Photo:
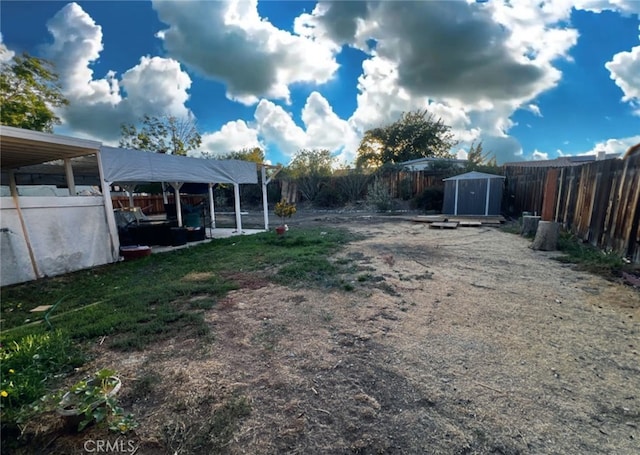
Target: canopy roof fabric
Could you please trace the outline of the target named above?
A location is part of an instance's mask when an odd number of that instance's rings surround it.
[[[102,146],[101,151],[101,157],[105,180],[112,183],[121,182],[174,182],[254,184],[258,182],[257,175],[257,168],[256,163],[238,160],[222,160],[202,159],[117,148]]]

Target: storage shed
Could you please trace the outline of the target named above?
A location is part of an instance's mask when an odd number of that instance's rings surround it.
[[[501,206],[505,176],[476,172],[471,172],[444,179],[445,185],[444,194],[443,213],[451,215],[471,215],[484,216],[499,215],[501,211]]]

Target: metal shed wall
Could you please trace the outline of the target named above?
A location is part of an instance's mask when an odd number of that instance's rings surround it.
[[[443,208],[443,213],[451,215],[475,215],[479,216],[492,215],[500,215],[501,209],[503,191],[504,179],[497,175],[496,178],[484,177],[469,179],[471,178],[453,178],[445,180]],[[487,190],[489,187],[489,199],[487,208]],[[456,205],[456,183],[458,187],[457,198],[457,208]]]

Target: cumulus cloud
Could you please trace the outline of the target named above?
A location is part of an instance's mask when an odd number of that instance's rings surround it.
[[[579,9],[598,13],[605,10],[616,11],[626,14],[640,14],[640,3],[636,0],[564,0],[564,2],[568,2],[577,9]]]
[[[259,132],[256,128],[250,127],[244,120],[231,121],[222,126],[221,130],[211,133],[203,134],[201,150],[210,153],[213,157],[217,156],[224,155],[230,152],[258,147],[264,149],[264,146],[259,139]]]
[[[185,116],[190,112],[184,105],[187,100],[191,80],[186,72],[182,71],[177,61],[158,57],[142,57],[138,65],[126,71],[119,81],[115,72],[109,70],[103,78],[95,78],[91,65],[99,58],[103,48],[101,27],[77,3],[68,3],[47,22],[47,27],[54,40],[43,47],[44,55],[55,63],[63,93],[70,102],[69,106],[61,109],[59,113],[65,128],[81,135],[113,143],[119,139],[121,122],[135,123],[143,114]]]
[[[584,154],[596,154],[600,151],[604,151],[608,153],[617,153],[622,156],[630,147],[636,144],[640,143],[640,135],[630,136],[632,137],[620,138],[613,138],[603,141],[596,143],[592,149],[583,153]]]
[[[289,85],[298,82],[320,84],[329,81],[338,68],[332,49],[307,37],[293,34],[279,29],[266,20],[260,17],[257,8],[257,0],[234,0],[226,2],[190,2],[186,8],[183,1],[154,1],[153,6],[162,22],[168,24],[168,28],[158,33],[170,55],[193,68],[204,76],[224,82],[227,88],[228,97],[246,104],[256,103],[260,97],[283,99],[289,101]]]
[[[337,116],[326,99],[319,92],[312,92],[307,99],[301,113],[304,128],[297,125],[290,114],[280,106],[266,99],[261,99],[256,108],[254,116],[257,129],[268,145],[272,145],[290,158],[301,149],[326,149],[330,151],[342,162],[350,162],[354,160],[360,137],[348,122]]]
[[[532,155],[532,159],[536,161],[544,160],[548,160],[549,158],[549,154],[545,152],[542,152],[536,149],[533,153]]]
[[[0,64],[6,63],[11,61],[15,55],[14,51],[8,49],[6,45],[4,44],[3,39],[2,33],[0,33]]]
[[[571,4],[563,0],[548,2],[490,2],[483,4],[471,2],[370,2],[353,5],[348,2],[320,2],[311,14],[303,14],[296,23],[299,31],[320,41],[331,40],[335,46],[349,44],[370,55],[363,63],[363,71],[358,80],[357,107],[349,121],[360,134],[367,129],[394,121],[404,112],[426,108],[451,126],[463,146],[468,148],[472,141],[482,141],[493,144],[498,161],[520,159],[522,152],[519,142],[507,134],[514,123],[509,118],[520,108],[528,109],[536,115],[542,115],[533,100],[540,94],[554,87],[561,78],[561,72],[552,64],[559,58],[569,59],[569,51],[577,42],[578,32],[565,25],[571,11]]]
[[[605,66],[610,72],[611,77],[623,92],[622,100],[630,103],[635,110],[636,115],[640,115],[640,46],[636,46],[628,52],[621,52],[614,55],[611,61],[607,62]]]

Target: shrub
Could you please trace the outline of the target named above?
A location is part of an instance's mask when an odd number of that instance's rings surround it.
[[[366,174],[360,169],[346,169],[344,175],[334,177],[335,184],[341,195],[341,199],[345,202],[350,202],[354,203],[362,199],[370,179],[370,175]]]
[[[400,181],[399,188],[400,198],[405,201],[410,200],[413,195],[412,183],[410,178],[409,177],[405,177]]]
[[[427,188],[420,194],[411,201],[411,206],[416,209],[426,210],[424,211],[434,210],[439,212],[442,210],[444,197],[444,189],[440,187],[430,187],[432,188]]]
[[[341,193],[334,188],[328,185],[323,185],[321,189],[315,197],[314,204],[319,207],[330,208],[337,207],[343,205],[344,201]]]
[[[367,193],[367,203],[375,206],[378,211],[387,211],[392,209],[392,203],[393,203],[389,186],[380,178],[376,177],[373,182],[368,186]]]

